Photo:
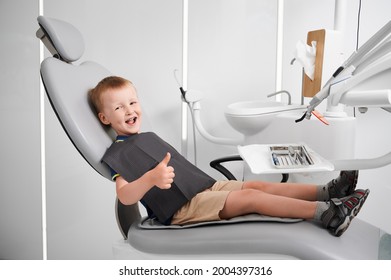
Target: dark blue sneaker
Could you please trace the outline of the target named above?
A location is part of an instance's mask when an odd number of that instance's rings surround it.
[[[369,194],[369,189],[365,190],[357,190],[352,194],[346,197],[342,198],[334,198],[330,200],[330,205],[329,209],[324,212],[321,217],[321,220],[324,227],[329,230],[330,233],[336,236],[341,236],[346,230],[349,226],[352,220],[359,212],[362,206],[367,198]]]

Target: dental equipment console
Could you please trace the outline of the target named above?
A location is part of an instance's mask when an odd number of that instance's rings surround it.
[[[298,259],[373,259],[384,258],[382,247],[382,237],[385,233],[378,228],[358,219],[341,238],[335,238],[318,225],[309,221],[282,220],[256,215],[248,215],[236,219],[210,223],[203,223],[186,226],[168,226],[156,225],[153,220],[142,218],[137,204],[127,206],[122,204],[116,199],[116,215],[118,226],[124,238],[119,247],[114,248],[115,258],[123,258],[138,259],[142,258],[165,259],[203,258],[236,259],[244,258],[271,259],[275,258]],[[82,56],[84,50],[83,39],[80,33],[73,25],[60,20],[39,16],[38,21],[40,26],[36,36],[42,40],[54,57],[46,57],[41,65],[41,77],[52,107],[70,140],[86,161],[100,174],[109,180],[111,176],[108,167],[101,162],[101,158],[114,139],[112,132],[101,125],[88,101],[87,92],[103,78],[111,75],[110,71],[95,62],[74,63]]]
[[[312,114],[316,114],[315,108],[327,98],[328,105],[327,110],[330,110],[330,114],[333,118],[333,110],[342,104],[346,105],[362,107],[379,107],[391,113],[391,21],[389,21],[364,44],[347,59],[335,72],[320,91],[312,98],[306,111],[302,117],[295,122],[299,122],[310,118]],[[386,155],[371,159],[338,160],[332,161],[335,170],[352,169],[369,169],[376,168],[391,164],[391,152]]]
[[[349,57],[335,72],[320,91],[316,94],[310,102],[306,112],[300,119],[296,120],[297,123],[305,119],[310,119],[312,113],[319,104],[323,102],[324,99],[331,98],[331,104],[335,106],[340,103],[343,95],[350,89],[364,81],[382,72],[387,70],[391,67],[390,63],[391,45],[391,21],[390,21],[377,32],[362,46]],[[344,84],[334,89],[332,88],[335,87],[342,82]],[[354,75],[358,76],[355,80]],[[384,104],[387,106],[391,105],[391,104]],[[368,66],[368,70],[364,68]],[[354,81],[349,81],[350,78]]]

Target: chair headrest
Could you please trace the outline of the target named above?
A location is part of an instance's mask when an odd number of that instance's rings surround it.
[[[37,18],[40,28],[35,35],[40,39],[41,39],[50,52],[54,55],[58,55],[60,59],[66,62],[72,62],[76,61],[83,55],[84,51],[84,41],[82,36],[78,29],[69,23],[56,19],[40,16]]]

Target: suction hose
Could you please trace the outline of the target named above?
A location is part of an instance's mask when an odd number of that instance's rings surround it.
[[[191,107],[193,114],[195,124],[197,129],[202,136],[209,141],[217,144],[230,145],[236,146],[244,143],[244,137],[240,139],[216,137],[208,133],[204,127],[203,127],[200,114],[201,108],[199,101],[192,103]]]

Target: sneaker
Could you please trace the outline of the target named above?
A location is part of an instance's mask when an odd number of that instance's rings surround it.
[[[353,170],[351,171],[341,171],[339,177],[333,180],[326,184],[326,187],[328,187],[328,190],[330,199],[335,198],[342,198],[351,195],[355,190],[358,179],[358,175],[359,171],[357,170]]]
[[[330,205],[329,209],[324,212],[321,217],[321,220],[324,227],[329,230],[330,233],[336,236],[341,236],[346,230],[349,226],[352,220],[359,212],[361,208],[369,194],[369,189],[365,190],[357,190],[352,194],[346,197],[340,199],[334,198],[330,200]]]

